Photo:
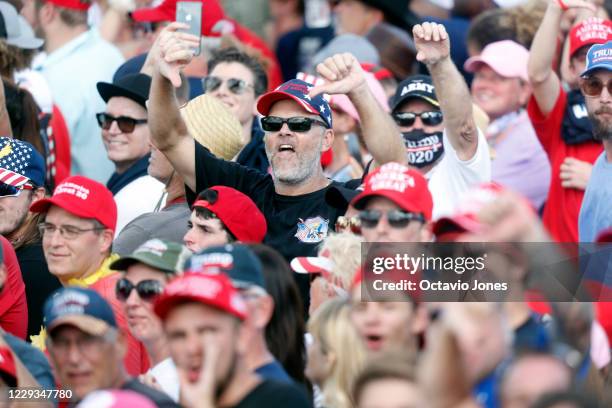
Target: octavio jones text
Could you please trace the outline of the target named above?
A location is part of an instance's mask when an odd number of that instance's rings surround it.
[[[435,257],[422,255],[418,257],[410,256],[406,254],[397,254],[392,257],[377,257],[372,260],[372,272],[377,275],[392,271],[406,273],[412,275],[419,271],[452,272],[461,275],[467,272],[476,273],[485,271],[486,254],[479,257]],[[412,291],[416,290],[431,291],[481,290],[505,291],[509,288],[507,282],[479,282],[475,280],[471,282],[465,282],[460,279],[451,282],[422,279],[417,282],[407,279],[397,279],[396,275],[394,280],[387,282],[381,279],[374,280],[372,287],[378,291],[403,291],[407,290]]]

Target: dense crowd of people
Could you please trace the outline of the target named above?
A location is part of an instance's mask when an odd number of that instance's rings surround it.
[[[604,0],[119,0],[0,0],[0,402],[2,406],[119,407],[523,408],[612,407],[612,173],[612,3]]]

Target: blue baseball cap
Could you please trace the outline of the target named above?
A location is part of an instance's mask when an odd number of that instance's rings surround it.
[[[612,41],[609,41],[603,44],[596,44],[589,48],[587,54],[585,71],[581,75],[582,77],[587,76],[596,70],[601,69],[605,70],[612,71]]]
[[[37,187],[44,186],[45,180],[45,163],[42,156],[30,143],[23,141],[6,137],[0,137],[0,183],[8,184],[14,187],[20,187],[29,181]]]
[[[103,335],[110,328],[117,328],[116,320],[112,309],[108,302],[98,293],[90,289],[78,287],[65,287],[57,290],[48,297],[43,308],[45,325],[49,333],[61,325],[69,325],[74,326],[86,333],[97,336]]]
[[[222,246],[210,247],[190,257],[185,263],[183,268],[185,273],[192,272],[210,274],[217,274],[222,273],[227,275],[231,280],[234,287],[238,289],[245,289],[253,286],[257,286],[265,289],[265,283],[263,275],[261,262],[251,249],[244,245],[238,244],[229,244]]]
[[[314,85],[298,79],[293,79],[282,84],[276,89],[261,96],[257,104],[257,109],[260,114],[264,116],[268,115],[273,104],[281,100],[292,99],[302,106],[305,111],[310,113],[319,115],[324,121],[328,128],[332,129],[332,119],[331,110],[328,102],[322,93],[311,98],[308,94],[310,90]]]

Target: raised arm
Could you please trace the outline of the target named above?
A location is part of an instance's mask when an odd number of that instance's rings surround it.
[[[544,115],[548,115],[554,107],[560,90],[561,83],[552,66],[556,51],[557,38],[563,13],[562,4],[567,8],[586,8],[594,11],[594,5],[581,0],[549,0],[546,12],[532,43],[528,65],[528,74],[532,87],[534,96],[540,110]]]
[[[367,148],[377,163],[382,164],[389,162],[407,163],[404,144],[399,130],[389,114],[383,110],[368,87],[363,69],[353,55],[349,53],[333,55],[317,66],[317,72],[328,82],[314,88],[310,92],[311,96],[324,92],[330,94],[346,94],[355,107],[359,115],[362,133]]]
[[[151,87],[148,104],[148,122],[151,134],[151,141],[168,159],[190,189],[195,191],[196,187],[195,164],[195,142],[189,133],[180,113],[174,88],[180,86],[181,82],[179,71],[190,61],[193,56],[192,48],[199,44],[199,37],[176,31],[186,26],[179,23],[171,23],[159,36],[150,52],[154,61],[151,61],[153,67]]]
[[[469,160],[475,155],[478,145],[477,127],[474,121],[471,97],[467,85],[462,76],[450,58],[450,44],[448,35],[443,25],[426,22],[413,27],[413,34],[417,51],[417,60],[426,64],[433,81],[437,98],[444,117],[445,128],[447,137],[461,160]]]

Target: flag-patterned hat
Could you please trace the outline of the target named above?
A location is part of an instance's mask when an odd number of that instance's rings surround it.
[[[43,186],[45,179],[45,165],[43,157],[38,153],[32,145],[23,141],[0,136],[0,183],[7,184],[16,187],[20,187],[29,181],[36,186]]]

